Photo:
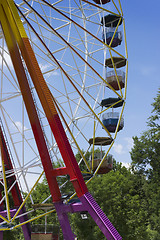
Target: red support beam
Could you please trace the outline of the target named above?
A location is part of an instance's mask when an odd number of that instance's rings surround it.
[[[4,161],[5,167],[5,171],[11,170],[10,171],[13,173],[11,177],[7,178],[7,181],[8,187],[11,187],[13,183],[15,183],[11,190],[11,192],[13,199],[15,207],[16,207],[20,206],[23,201],[19,187],[17,181],[16,183],[16,178],[14,174],[13,167],[10,157],[5,140],[2,130],[1,126],[0,125],[0,130],[1,146],[1,151],[3,151]]]
[[[12,27],[8,18],[5,13],[6,12],[4,11],[9,9],[4,9],[2,5],[1,15],[1,24],[6,42],[15,71],[23,98],[31,125],[34,136],[40,156],[42,163],[46,176],[48,182],[52,197],[54,202],[60,201],[61,199],[61,195],[58,184],[56,179],[57,178],[53,176],[53,167],[45,140],[43,132],[40,123],[37,113],[36,107],[35,106],[30,88],[28,82],[19,51],[16,40],[16,38],[12,30],[13,26]]]
[[[61,176],[69,174],[68,173],[68,171],[66,167],[61,167],[63,168],[59,168],[53,169],[53,175],[56,176]]]
[[[11,192],[15,208],[16,207],[20,207],[21,203],[22,205],[23,199],[18,184],[16,180],[16,177],[13,170],[13,167],[9,152],[7,147],[6,140],[4,136],[4,134],[2,130],[2,126],[0,124],[0,146],[2,154],[5,167],[5,172],[9,170],[10,171],[12,172],[12,176],[7,178],[7,185],[9,189],[13,184],[13,186],[11,190]],[[23,224],[22,229],[24,233],[25,240],[30,240],[31,232],[30,224],[28,223],[24,225]],[[22,215],[24,216],[19,218],[20,222],[28,221],[28,217],[27,214],[26,215]],[[24,205],[21,211],[21,212],[25,214],[26,212],[25,206]],[[1,192],[0,195],[2,198]]]
[[[25,61],[29,72],[40,100],[45,113],[52,131],[56,140],[59,149],[64,162],[67,168],[71,181],[72,179],[76,179],[78,180],[72,182],[78,197],[80,197],[88,191],[87,187],[85,183],[77,162],[69,142],[58,114],[48,87],[44,79],[34,53],[29,42],[29,38],[22,38],[22,42],[18,43],[21,50],[21,52]]]

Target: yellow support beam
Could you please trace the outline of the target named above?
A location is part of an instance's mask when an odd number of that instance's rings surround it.
[[[11,222],[9,220],[5,218],[1,215],[0,214],[0,218],[8,223]]]
[[[45,213],[33,218],[29,219],[29,220],[17,225],[11,228],[14,229],[15,229],[24,225],[28,223],[38,219],[52,213],[56,211],[55,210],[51,210],[51,211]],[[10,228],[9,230],[11,230]]]
[[[123,10],[122,9],[121,2],[122,1],[118,0],[121,12],[122,17],[123,15]]]
[[[128,59],[128,52],[127,47],[126,34],[125,25],[125,21],[123,17],[123,29],[124,35],[125,45],[126,59]]]
[[[115,36],[116,33],[121,22],[121,18],[120,18],[117,25],[111,40],[109,46],[110,48],[111,46],[111,45]]]
[[[117,126],[115,135],[114,140],[116,138],[118,130],[122,116],[124,110],[125,104],[125,102],[124,102],[121,112]]]
[[[18,38],[20,41],[20,37],[23,38],[28,38],[28,37],[25,30],[22,22],[18,13],[17,9],[13,0],[7,0],[5,1],[1,0],[3,3],[4,5],[7,1],[8,5],[8,10],[9,8],[12,14],[13,19],[14,19],[15,24],[14,23],[13,27],[13,31],[18,42]],[[16,25],[19,32],[19,34],[15,28],[15,25],[16,23]],[[7,12],[7,9],[4,10]],[[12,23],[10,23],[12,26],[13,21]],[[11,19],[9,16],[9,15],[7,16]]]
[[[95,138],[95,127],[96,123],[94,119],[94,126],[93,139],[93,143],[92,156],[92,170],[93,172],[94,162],[94,152]]]
[[[120,16],[121,14],[119,10],[114,1],[115,0],[112,0],[112,2],[117,10],[119,14]]]
[[[6,201],[7,214],[9,221],[11,220],[10,209],[9,199],[8,194],[7,183],[5,171],[5,166],[3,158],[3,154],[1,155],[2,157],[2,171],[3,175],[4,189]]]
[[[115,73],[118,85],[121,95],[121,98],[123,98],[123,96],[122,89],[121,89],[118,77],[116,67],[114,63],[113,57],[110,50],[109,50],[111,58],[112,63],[114,68]]]
[[[126,99],[127,88],[128,74],[128,62],[127,60],[126,67],[126,72],[125,85],[125,92],[124,99]]]
[[[26,202],[33,191],[35,187],[38,183],[44,173],[44,171],[42,171],[42,172],[37,180],[28,194],[24,200],[21,205],[18,209],[16,213],[12,219],[11,222],[13,222],[18,214],[19,214],[20,211]]]

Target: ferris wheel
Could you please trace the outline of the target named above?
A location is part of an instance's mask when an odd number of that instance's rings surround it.
[[[124,126],[124,118],[123,113],[125,105],[126,97],[128,62],[124,17],[120,0],[59,0],[55,1],[45,0],[34,1],[18,0],[7,0],[0,4],[0,64],[1,84],[0,133],[1,151],[0,204],[1,208],[0,215],[0,235],[5,230],[10,230],[22,226],[25,239],[30,239],[30,224],[35,218],[29,218],[28,211],[26,204],[28,200],[32,203],[32,209],[29,213],[36,211],[36,205],[33,200],[32,194],[37,184],[46,176],[51,194],[39,202],[37,206],[48,211],[37,217],[43,217],[56,211],[60,220],[62,217],[62,208],[64,219],[60,222],[65,240],[74,238],[67,216],[67,212],[88,211],[94,220],[101,219],[102,231],[108,239],[122,239],[89,193],[86,186],[97,174],[107,174],[113,167],[113,158],[109,153],[118,133]],[[65,195],[64,188],[71,181],[73,185],[73,191],[64,201],[62,197]],[[58,176],[66,178],[61,186],[57,180]],[[12,194],[14,208],[10,206],[9,198]],[[78,153],[80,157],[77,164],[74,156]],[[46,204],[52,198],[53,201],[52,207]],[[82,203],[75,203],[77,197]],[[90,158],[85,157],[90,151]]]

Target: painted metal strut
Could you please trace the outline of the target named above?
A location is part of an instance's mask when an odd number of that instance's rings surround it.
[[[4,172],[11,170],[12,173],[14,173],[11,158],[7,144],[7,139],[3,128],[1,118],[0,120],[0,143],[2,162],[2,166],[4,166]],[[8,195],[7,188],[7,184],[9,188],[10,187],[13,185],[12,189],[11,187],[11,192],[15,208],[19,208],[23,201],[22,197],[18,184],[16,180],[15,174],[11,174],[13,175],[7,179],[9,180],[4,179],[5,185],[6,194]],[[29,223],[22,226],[22,228],[25,240],[30,240],[31,236],[31,230],[30,225]],[[9,220],[11,220],[11,214],[13,210],[12,211],[9,207],[9,201],[5,201],[7,202],[7,211],[2,211],[4,212],[0,213],[0,216],[5,217],[3,216],[8,215]],[[18,219],[21,221],[19,222],[22,223],[28,220],[28,219],[27,215],[24,215]],[[22,209],[21,208],[21,213],[26,213],[26,210],[24,205]],[[4,239],[2,238],[2,234],[1,232],[1,237],[0,239]]]
[[[76,239],[71,229],[67,214],[68,212],[87,211],[91,216],[99,227],[107,239],[113,239],[118,240],[122,239],[121,237],[100,208],[91,195],[88,190],[69,142],[58,114],[54,103],[53,98],[45,81],[26,33],[13,0],[0,0],[0,21],[3,31],[5,39],[17,77],[30,122],[41,160],[46,176],[52,197],[63,233],[64,239],[69,240]],[[53,169],[52,163],[50,157],[42,128],[35,105],[24,67],[22,61],[22,56],[24,60],[31,78],[40,101],[59,149],[66,167],[59,169]],[[79,206],[74,204],[68,205],[64,204],[61,199],[61,195],[56,177],[60,175],[65,175],[68,174],[75,190],[81,202]]]

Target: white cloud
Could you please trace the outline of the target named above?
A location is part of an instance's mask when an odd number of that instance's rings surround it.
[[[156,69],[155,66],[151,65],[153,66],[141,66],[140,70],[143,76],[147,76],[155,73]]]
[[[15,123],[15,124],[21,133],[23,129],[26,130],[28,129],[24,126],[24,128],[22,124],[22,123],[18,121],[16,122]]]
[[[47,75],[47,78],[51,76],[58,76],[59,74],[60,73],[56,70],[54,70],[50,69],[51,65],[49,64],[39,64],[40,68],[43,73],[43,75],[44,73],[46,77]]]
[[[133,146],[133,139],[130,137],[125,137],[124,139],[127,143],[127,145],[126,146],[129,151],[130,151]]]
[[[127,169],[131,166],[130,163],[120,162],[123,164],[121,165],[127,168]]]
[[[53,70],[52,75],[58,76],[60,74],[56,71],[54,71]]]
[[[116,144],[116,142],[113,146],[114,151],[118,154],[122,154],[125,153],[124,148],[122,144]]]
[[[128,152],[132,150],[131,149],[133,146],[133,141],[132,137],[126,137],[120,142],[122,143],[115,143],[113,146],[113,148],[115,152],[116,153],[120,155],[127,153],[130,153]]]
[[[56,70],[54,71],[46,72],[45,75],[46,79],[52,76],[59,76],[59,74]]]
[[[2,67],[2,58],[3,60],[4,66],[7,67],[8,65],[9,68],[13,68],[12,59],[11,61],[10,55],[9,55],[7,50],[6,49],[2,50],[1,48],[0,55],[0,67]],[[3,54],[3,58],[2,55],[2,51],[4,51]]]
[[[50,66],[49,64],[39,64],[40,68],[42,72],[48,69]]]

